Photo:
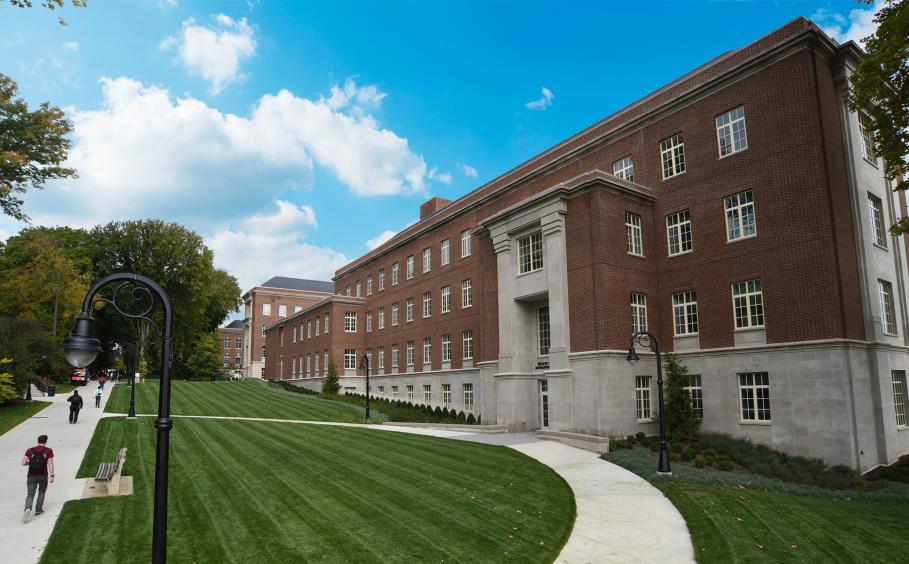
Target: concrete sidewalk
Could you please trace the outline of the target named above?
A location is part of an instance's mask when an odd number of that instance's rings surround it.
[[[3,548],[3,564],[31,564],[37,562],[50,536],[65,501],[82,498],[83,481],[75,477],[113,386],[109,381],[105,386],[101,408],[94,408],[94,399],[89,397],[97,387],[96,382],[77,389],[85,402],[76,425],[68,423],[69,404],[66,400],[70,393],[47,398],[33,389],[33,401],[47,401],[53,404],[0,437],[0,544]],[[20,465],[24,452],[35,444],[40,434],[48,434],[48,446],[54,450],[55,482],[47,487],[43,516],[33,516],[29,523],[21,522],[26,494],[26,480],[27,468]]]

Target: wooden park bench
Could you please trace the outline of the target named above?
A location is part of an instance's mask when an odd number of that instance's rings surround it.
[[[125,447],[120,449],[118,454],[115,460],[111,462],[102,462],[99,466],[94,480],[89,480],[86,486],[85,497],[117,496],[121,495],[121,473],[126,458],[127,448]],[[123,494],[130,495],[132,488],[131,478],[126,476],[127,487]]]

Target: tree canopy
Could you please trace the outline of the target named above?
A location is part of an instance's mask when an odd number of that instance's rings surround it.
[[[66,0],[42,0],[39,5],[44,8],[54,13],[57,9],[61,9],[67,4]],[[27,8],[31,8],[35,5],[33,0],[8,0],[12,6],[24,9]],[[75,8],[83,8],[87,6],[87,0],[70,0],[70,4]],[[59,23],[64,26],[69,25],[62,17],[58,16]]]

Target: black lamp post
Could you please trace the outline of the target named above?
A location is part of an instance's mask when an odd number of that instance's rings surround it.
[[[82,368],[91,364],[102,350],[99,339],[95,336],[95,321],[90,313],[96,296],[106,284],[119,282],[110,298],[98,297],[97,301],[105,302],[126,318],[145,320],[158,329],[153,320],[148,317],[155,304],[155,297],[160,301],[164,315],[164,330],[162,335],[161,368],[158,415],[154,425],[158,432],[157,440],[152,551],[152,563],[164,564],[166,560],[169,433],[174,424],[170,416],[170,365],[172,326],[172,306],[169,296],[159,284],[144,276],[128,273],[119,273],[107,276],[96,282],[87,292],[81,313],[77,316],[73,333],[63,341],[64,356],[73,367]],[[117,303],[117,294],[127,287],[134,301],[148,300],[148,307],[142,313],[131,313],[123,310]]]
[[[637,344],[653,349],[656,355],[659,411],[659,440],[660,448],[657,475],[672,475],[667,452],[667,444],[665,432],[665,416],[663,386],[661,357],[659,343],[656,337],[652,334],[646,331],[639,331],[632,336],[628,354],[626,359],[632,364],[636,363],[639,359],[635,346]]]
[[[363,355],[359,366],[361,369],[365,369],[366,379],[366,399],[365,418],[366,420],[370,419],[370,391],[369,378],[370,374],[369,359],[367,355]]]

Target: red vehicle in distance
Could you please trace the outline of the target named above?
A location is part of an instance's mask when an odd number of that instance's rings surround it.
[[[87,368],[74,368],[73,373],[71,377],[71,384],[74,385],[83,386],[87,385],[89,379],[88,372]]]

